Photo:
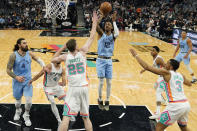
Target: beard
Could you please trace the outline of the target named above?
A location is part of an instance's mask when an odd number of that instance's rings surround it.
[[[26,48],[21,48],[22,51],[27,52],[28,50],[28,46],[24,47]]]

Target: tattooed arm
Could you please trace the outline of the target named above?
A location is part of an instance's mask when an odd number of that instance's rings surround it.
[[[7,64],[7,74],[13,78],[14,78],[15,80],[16,76],[12,70],[14,65],[14,62],[16,58],[16,56],[13,52],[13,54],[11,54],[9,60]]]
[[[19,82],[23,82],[24,80],[24,76],[16,76],[12,70],[13,68],[16,57],[17,56],[13,53],[12,55],[11,53],[7,66],[7,74],[18,81]]]

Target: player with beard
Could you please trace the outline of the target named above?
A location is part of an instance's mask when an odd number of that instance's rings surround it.
[[[16,111],[14,116],[14,120],[19,120],[22,111],[21,106],[21,98],[24,94],[26,102],[25,105],[25,112],[23,115],[23,116],[25,123],[26,126],[31,126],[31,122],[29,118],[30,114],[29,116],[30,109],[32,105],[32,96],[33,88],[31,84],[30,85],[28,84],[31,79],[31,63],[32,59],[36,61],[38,63],[43,67],[45,66],[44,62],[39,58],[34,55],[31,51],[28,51],[28,46],[26,40],[23,38],[19,38],[16,43],[14,49],[13,48],[14,53],[11,54],[7,65],[7,71],[8,75],[12,77],[13,79],[12,81],[13,95],[16,100],[15,107],[16,107]],[[12,70],[13,68],[13,72]]]

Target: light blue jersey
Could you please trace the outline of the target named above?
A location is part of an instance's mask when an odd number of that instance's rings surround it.
[[[188,65],[190,62],[190,55],[185,59],[184,57],[187,53],[189,51],[189,47],[187,43],[188,38],[184,39],[186,40],[179,39],[180,48],[180,52],[179,53],[175,58],[175,60],[177,60],[179,62],[183,61],[185,65]]]
[[[16,57],[13,68],[13,71],[16,76],[22,76],[26,79],[25,80],[24,82],[19,82],[15,79],[13,79],[12,88],[13,86],[13,94],[16,99],[21,99],[22,95],[32,97],[33,92],[32,89],[32,85],[29,85],[28,83],[30,79],[31,81],[31,55],[30,57],[29,52],[26,52],[26,55],[24,56],[19,55],[17,51],[13,52],[15,53]]]
[[[187,43],[188,38],[187,38],[184,40],[181,39],[183,38],[179,39],[180,48],[180,52],[183,53],[187,53],[189,49],[189,47]]]
[[[111,57],[113,55],[114,45],[114,39],[113,34],[109,35],[109,36],[104,33],[100,39],[98,41],[98,55],[100,56]]]
[[[29,52],[26,52],[26,55],[24,56],[19,55],[17,51],[14,52],[16,56],[15,62],[13,67],[13,71],[16,76],[24,76],[25,78],[25,80],[27,80],[31,79],[31,55],[30,57]]]

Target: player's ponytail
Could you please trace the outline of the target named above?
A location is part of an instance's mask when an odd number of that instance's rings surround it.
[[[13,51],[18,51],[19,49],[18,43],[19,44],[21,44],[21,41],[26,39],[22,38],[19,38],[16,43],[14,47]]]

